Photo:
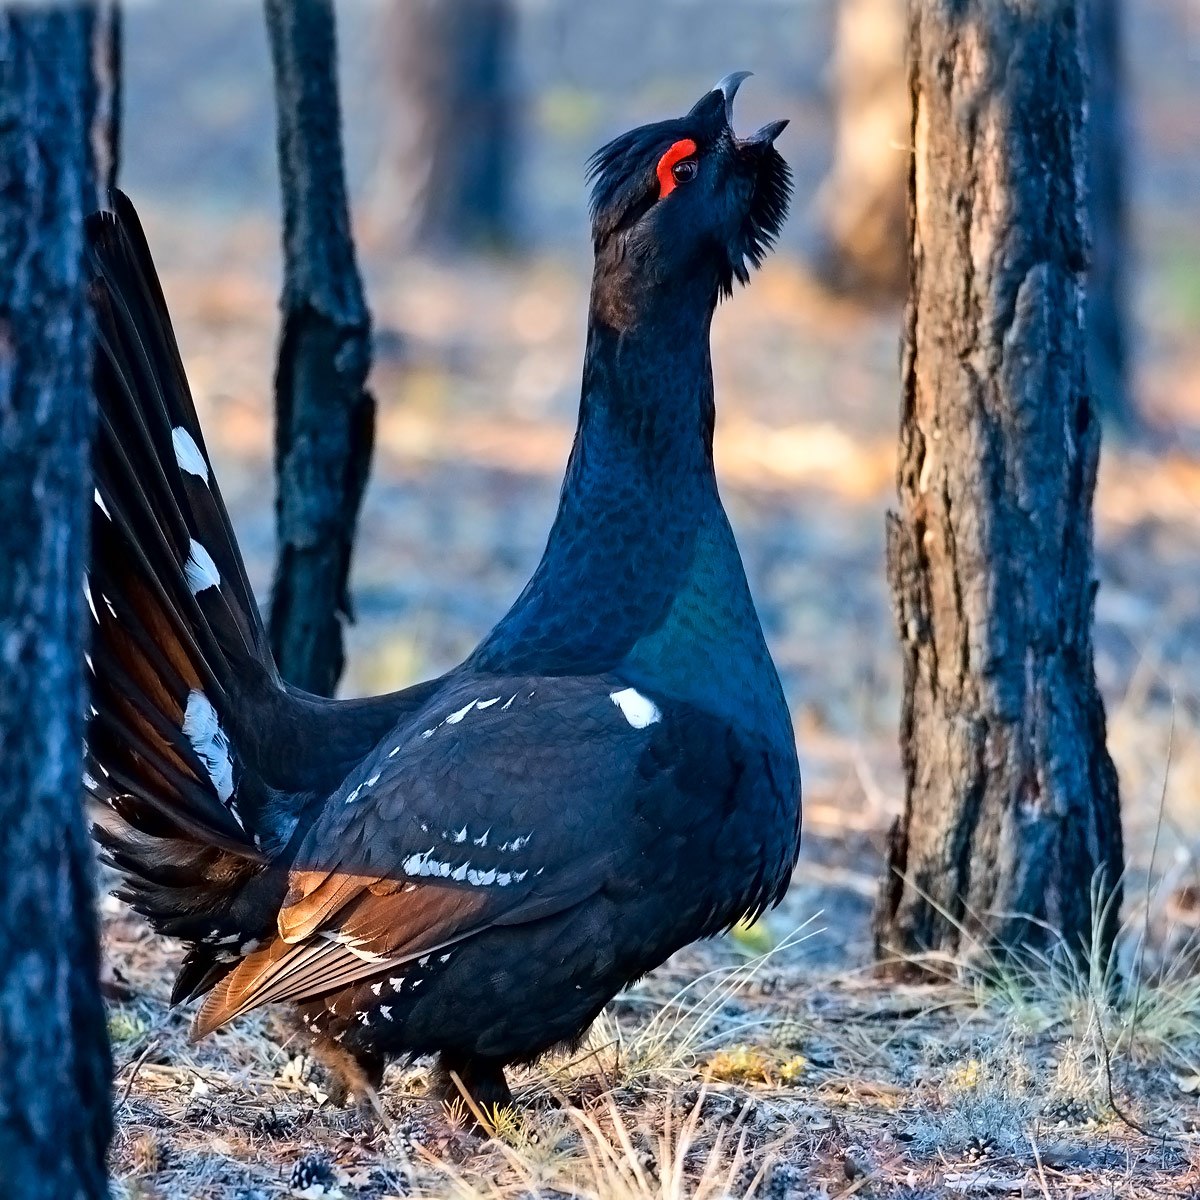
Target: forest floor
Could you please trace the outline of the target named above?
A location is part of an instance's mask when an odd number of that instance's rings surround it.
[[[611,1005],[581,1052],[516,1073],[523,1110],[486,1139],[445,1121],[420,1097],[424,1065],[390,1071],[382,1097],[391,1128],[330,1106],[278,1013],[256,1013],[194,1046],[185,1040],[190,1014],[166,1007],[177,951],[111,900],[104,905],[104,941],[121,998],[111,1002],[118,1117],[112,1159],[117,1194],[129,1197],[440,1196],[727,1197],[990,1195],[1196,1195],[1200,1190],[1200,981],[1190,951],[1200,900],[1200,517],[1200,298],[1186,281],[1200,277],[1200,242],[1184,230],[1172,253],[1179,270],[1153,272],[1140,307],[1139,403],[1150,428],[1144,437],[1106,445],[1097,503],[1097,666],[1108,707],[1131,863],[1119,964],[1126,986],[1027,967],[968,971],[935,963],[940,982],[898,983],[872,966],[868,923],[886,834],[901,797],[895,734],[900,672],[882,566],[883,517],[892,493],[897,313],[865,311],[821,292],[797,265],[779,259],[719,314],[713,339],[720,412],[717,454],[723,489],[796,720],[805,784],[805,847],[786,903],[748,936],[691,947]],[[510,603],[539,556],[571,437],[581,355],[586,277],[569,265],[540,263],[402,267],[370,277],[379,342],[373,387],[380,404],[378,451],[356,555],[348,691],[384,690],[451,666]],[[151,211],[148,222],[216,468],[261,596],[267,594],[272,548],[269,398],[275,317],[269,229],[244,223],[214,237]]]

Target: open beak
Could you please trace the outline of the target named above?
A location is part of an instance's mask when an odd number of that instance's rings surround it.
[[[747,71],[736,71],[728,74],[720,80],[709,94],[720,93],[723,98],[726,123],[732,133],[733,127],[733,106],[736,95],[743,82],[754,73]],[[740,146],[759,149],[770,147],[790,122],[786,119],[782,119],[764,125],[746,139],[736,139]]]

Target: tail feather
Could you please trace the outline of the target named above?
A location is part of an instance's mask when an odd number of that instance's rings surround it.
[[[87,223],[93,276],[89,294],[98,336],[93,383],[99,409],[94,457],[96,499],[87,595],[93,620],[87,789],[102,806],[96,832],[104,856],[125,878],[121,894],[161,931],[194,943],[180,983],[185,991],[220,978],[274,917],[269,905],[256,913],[244,897],[271,868],[265,845],[281,837],[264,802],[273,791],[238,745],[237,726],[262,716],[244,703],[248,689],[282,695],[262,624],[213,474],[162,295],[139,222],[128,200],[117,194],[114,214],[97,214]]]
[[[146,368],[141,380],[158,403],[135,410],[154,447],[160,478],[173,492],[175,510],[193,519],[191,532],[214,557],[222,575],[221,593],[226,599],[248,654],[260,663],[270,663],[267,640],[227,511],[211,473],[210,462],[165,301],[141,224],[131,203],[121,192],[114,192],[114,215],[100,214],[92,218],[94,259],[105,293],[123,309],[125,319],[112,328],[137,350]]]
[[[94,385],[98,414],[94,454],[95,500],[87,595],[93,619],[91,653],[92,698],[85,786],[98,805],[96,834],[104,857],[124,876],[122,895],[159,930],[192,943],[176,983],[174,999],[188,999],[210,989],[273,931],[286,886],[286,869],[279,859],[309,801],[333,789],[405,712],[414,710],[437,682],[373,700],[335,702],[297,692],[280,680],[205,444],[162,293],[140,223],[128,199],[116,192],[111,213],[94,214],[87,223],[92,276],[89,294],[96,327]]]

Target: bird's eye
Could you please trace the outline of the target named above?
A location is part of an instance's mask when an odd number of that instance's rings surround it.
[[[691,139],[681,139],[670,146],[660,158],[656,167],[660,198],[666,198],[680,182],[687,182],[694,178],[697,171],[697,164],[694,157],[697,152],[696,142]]]

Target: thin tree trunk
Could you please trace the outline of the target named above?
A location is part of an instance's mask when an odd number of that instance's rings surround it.
[[[986,950],[1043,943],[1057,929],[1072,954],[1086,949],[1092,933],[1094,885],[1112,898],[1099,932],[1110,942],[1119,906],[1122,847],[1116,776],[1105,746],[1105,715],[1094,677],[1092,634],[1094,595],[1091,507],[1099,452],[1099,426],[1086,379],[1085,57],[1080,0],[911,0],[910,21],[913,159],[908,191],[911,274],[905,326],[897,513],[888,520],[888,567],[904,654],[905,690],[901,736],[906,785],[905,812],[895,827],[874,929],[879,952]]]
[[[372,210],[377,226],[403,247],[434,247],[459,251],[494,248],[511,242],[511,184],[515,154],[513,90],[510,75],[516,24],[511,0],[406,0],[388,9],[382,33],[392,54],[391,103],[385,115],[385,145],[372,190]]]
[[[276,377],[276,444],[278,561],[269,623],[272,648],[284,678],[313,693],[332,694],[342,671],[344,659],[341,617],[351,618],[348,581],[354,535],[373,445],[374,401],[364,386],[370,366],[370,321],[351,236],[341,147],[334,16],[331,0],[266,0],[266,13],[275,77],[278,117],[278,145],[284,216],[283,320]]]
[[[89,142],[96,93],[91,64],[92,14],[83,7],[0,9],[0,155],[5,183],[0,196],[0,507],[0,863],[0,1080],[0,1153],[6,1193],[27,1200],[107,1197],[105,1154],[110,1132],[109,1059],[105,1018],[99,994],[91,851],[81,814],[84,683],[83,579],[89,510],[90,336],[85,302],[83,219],[94,204],[96,188]]]

